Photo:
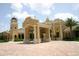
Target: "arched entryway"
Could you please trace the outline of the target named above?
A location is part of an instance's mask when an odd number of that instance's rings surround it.
[[[25,39],[24,38],[24,34],[23,33],[19,33],[18,35],[18,39],[21,40]]]
[[[46,42],[50,41],[50,29],[49,28],[41,27],[40,28],[40,34],[41,42]]]
[[[19,39],[24,39],[24,34],[19,34]]]
[[[14,35],[14,39],[17,40],[17,35]]]

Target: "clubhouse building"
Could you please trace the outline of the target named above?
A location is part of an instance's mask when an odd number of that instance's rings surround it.
[[[34,17],[35,18],[30,17],[26,17],[22,25],[23,25],[22,28],[18,29],[18,24],[17,20],[18,22],[17,18],[13,17],[11,20],[10,26],[10,30],[8,31],[6,35],[7,35],[7,39],[10,41],[14,41],[20,38],[23,39],[23,43],[32,43],[30,42],[34,43],[49,42],[52,40],[62,40],[65,38],[63,37],[69,36],[68,27],[65,26],[65,22],[61,19],[56,19],[52,21],[48,19],[50,18],[45,18],[47,19],[43,22],[39,22],[39,20],[38,19]]]

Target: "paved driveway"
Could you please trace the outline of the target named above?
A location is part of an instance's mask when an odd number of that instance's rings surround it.
[[[50,42],[43,43],[37,44],[23,44],[14,42],[13,44],[12,42],[6,43],[0,43],[0,55],[5,56],[3,55],[12,56],[30,56],[28,55],[33,56],[65,56],[63,55],[68,56],[74,56],[72,55],[77,56],[79,56],[79,42],[69,41],[52,41]]]

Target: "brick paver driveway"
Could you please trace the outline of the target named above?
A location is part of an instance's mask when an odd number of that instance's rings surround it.
[[[29,56],[27,55],[34,56],[55,56],[55,55],[59,56],[63,55],[62,56],[66,55],[64,56],[71,56],[69,55],[73,56],[71,55],[77,56],[78,55],[79,57],[79,42],[71,41],[53,41],[44,43],[36,44],[26,44],[14,43],[16,42],[12,43],[0,43],[0,55],[5,55],[9,56],[7,55],[18,56]]]

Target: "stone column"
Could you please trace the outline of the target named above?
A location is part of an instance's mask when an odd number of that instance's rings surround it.
[[[14,34],[12,34],[12,41],[14,41]]]
[[[37,32],[38,38],[38,43],[40,43],[41,42],[40,37],[40,29],[38,24],[37,28]]]
[[[60,40],[63,40],[63,36],[62,25],[60,23]]]
[[[37,43],[36,32],[36,25],[34,25],[34,43]]]
[[[43,41],[47,42],[48,40],[48,38],[46,38],[46,33],[43,33]]]
[[[48,28],[49,37],[49,41],[51,41],[50,32],[50,28]]]
[[[29,39],[28,36],[28,34],[29,36],[28,31],[30,29],[26,28],[24,30],[24,38],[23,43],[29,43]]]
[[[55,27],[54,26],[55,26],[53,22],[53,30],[52,36],[55,41],[55,36],[54,38],[55,34]]]
[[[15,39],[14,35],[14,32],[12,32],[12,41],[13,43]]]
[[[22,39],[22,33],[20,35],[21,37],[21,41]]]
[[[24,27],[24,38],[23,43],[26,43],[26,31]]]

